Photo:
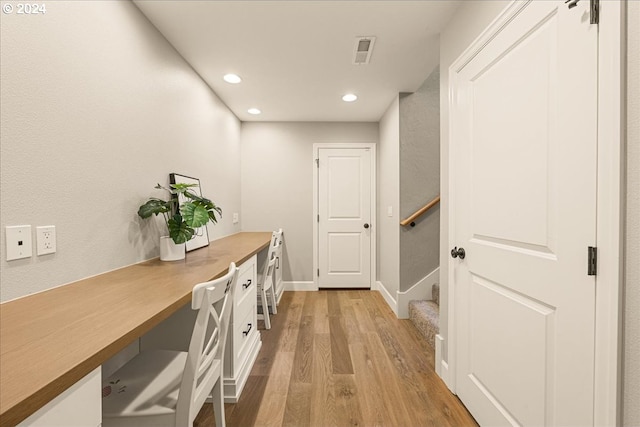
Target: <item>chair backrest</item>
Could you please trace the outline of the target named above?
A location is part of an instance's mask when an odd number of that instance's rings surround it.
[[[279,228],[278,231],[274,231],[271,235],[271,242],[277,247],[281,245],[282,245],[282,228]]]
[[[176,424],[191,426],[202,405],[211,392],[217,380],[222,381],[225,344],[230,321],[230,315],[233,304],[233,297],[238,275],[238,267],[232,262],[226,275],[214,280],[198,284],[193,288],[192,299],[192,308],[198,312],[191,339],[178,399],[176,410]],[[214,368],[219,365],[219,370]]]
[[[271,240],[270,243],[268,251],[268,258],[266,259],[271,259],[271,256],[275,251],[279,243],[279,236],[278,232],[272,232]]]
[[[266,263],[263,276],[262,289],[268,289],[273,283],[273,273],[275,269],[276,259],[275,251],[273,252],[268,262]]]
[[[268,249],[267,256],[263,272],[263,285],[266,284],[267,277],[273,273],[273,268],[269,271],[269,264],[273,258],[275,264],[275,253],[277,248],[281,243],[282,233],[282,229],[278,229],[280,230],[272,232],[270,244]]]

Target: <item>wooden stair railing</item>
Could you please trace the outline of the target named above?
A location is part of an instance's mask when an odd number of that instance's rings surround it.
[[[414,228],[415,224],[415,220],[431,209],[431,208],[440,202],[440,196],[436,196],[436,197],[414,213],[410,216],[400,222],[400,225],[405,226],[409,225]]]

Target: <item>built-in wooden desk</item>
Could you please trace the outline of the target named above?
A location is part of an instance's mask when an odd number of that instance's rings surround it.
[[[23,420],[186,304],[191,301],[191,292],[194,285],[224,275],[232,261],[239,265],[270,244],[271,232],[244,232],[214,241],[207,247],[188,253],[184,261],[162,262],[156,259],[106,273],[24,298],[0,304],[0,427],[13,426]]]

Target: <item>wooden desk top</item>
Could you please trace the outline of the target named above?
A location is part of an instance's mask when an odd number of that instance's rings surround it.
[[[239,265],[269,245],[271,232],[243,232],[211,242],[209,246],[188,253],[184,261],[162,262],[156,259],[106,273],[16,300],[0,304],[0,426],[13,426],[25,419],[69,387],[190,301],[193,285],[225,275],[231,261]]]

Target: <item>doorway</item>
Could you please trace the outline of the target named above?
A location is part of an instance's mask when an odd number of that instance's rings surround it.
[[[314,263],[316,288],[371,288],[375,275],[375,144],[365,143],[353,144],[314,144]]]
[[[559,2],[513,2],[450,68],[452,133],[450,172],[451,220],[450,296],[450,355],[453,359],[454,389],[481,424],[502,425],[600,425],[603,419],[615,420],[616,379],[603,384],[603,375],[615,377],[617,358],[608,355],[615,352],[617,324],[615,318],[618,287],[614,265],[615,245],[607,244],[607,261],[600,263],[605,275],[596,279],[596,253],[593,248],[610,239],[601,233],[603,224],[616,225],[616,208],[601,216],[603,197],[619,204],[618,192],[601,192],[605,182],[612,191],[619,169],[600,160],[617,156],[615,114],[601,107],[615,102],[597,91],[607,79],[617,84],[614,62],[604,62],[599,54],[619,60],[609,43],[616,39],[615,30],[590,23],[588,1],[571,8]]]

